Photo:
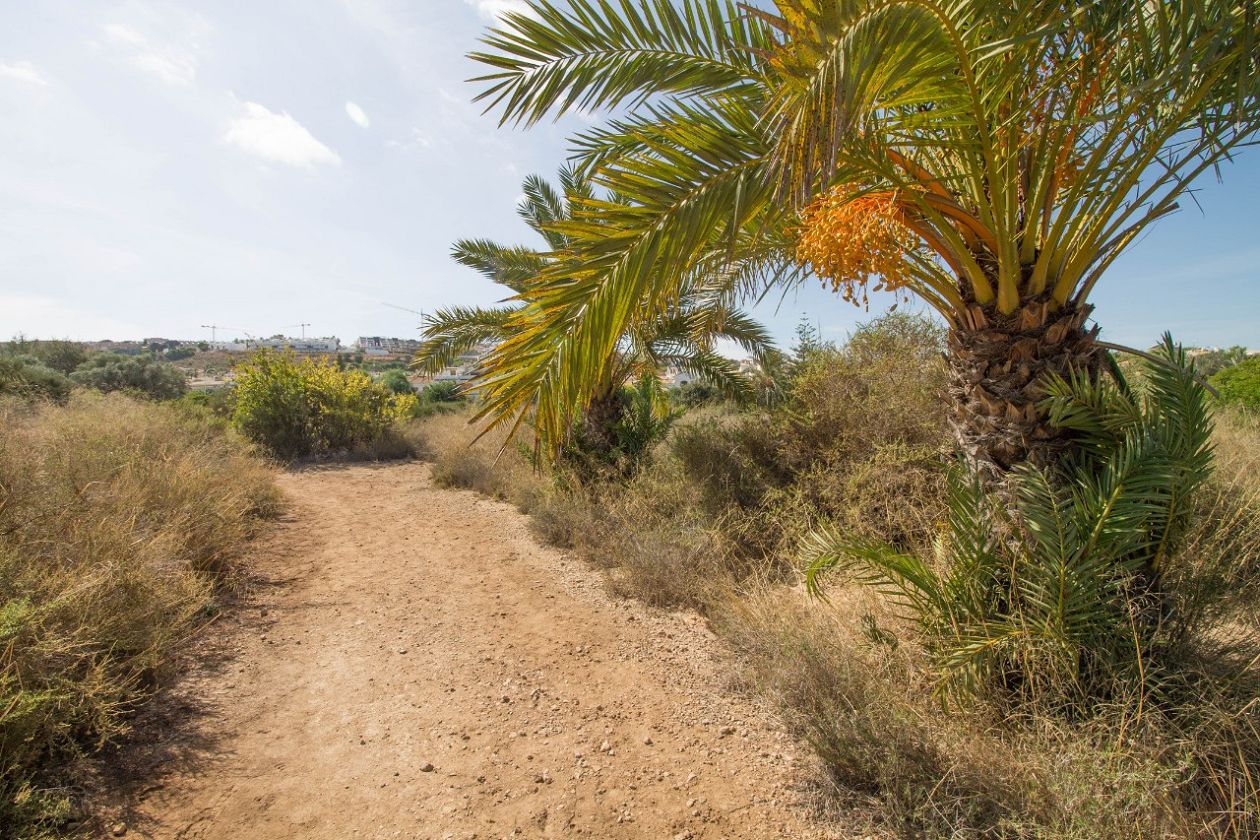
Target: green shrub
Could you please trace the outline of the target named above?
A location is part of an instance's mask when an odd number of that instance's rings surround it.
[[[1260,411],[1260,356],[1252,356],[1220,371],[1210,378],[1210,382],[1219,392],[1224,403],[1238,405],[1254,411]]]
[[[463,399],[460,385],[453,381],[446,380],[433,382],[423,388],[420,393],[421,402],[436,403],[448,403],[457,402]]]
[[[89,358],[90,353],[86,346],[80,343],[64,340],[23,340],[14,343],[12,349],[21,354],[28,355],[43,365],[65,375],[69,375]]]
[[[416,399],[411,395],[396,395],[359,370],[340,370],[336,363],[263,350],[238,366],[234,386],[233,423],[243,434],[281,458],[295,458],[318,454],[356,451],[380,442],[396,420],[411,415]]]
[[[174,647],[213,606],[215,588],[230,579],[236,555],[262,519],[278,510],[272,472],[228,437],[172,405],[138,401],[124,396],[80,393],[65,406],[0,404],[0,669],[0,836],[41,836],[72,814],[73,766],[124,730],[129,715],[152,690]]]
[[[399,394],[413,394],[414,390],[403,369],[399,368],[392,368],[387,370],[380,378],[380,384],[389,389],[392,393]]]
[[[187,391],[178,402],[185,407],[202,410],[217,418],[230,419],[233,412],[235,400],[234,388],[230,386],[206,390],[200,389]]]
[[[674,389],[670,398],[680,406],[689,409],[707,405],[717,405],[726,401],[725,396],[712,386],[704,382],[692,382]]]
[[[41,364],[37,359],[28,356],[4,355],[0,357],[0,396],[9,395],[29,399],[46,399],[60,402],[65,400],[71,392],[73,384],[68,378],[58,371]]]
[[[695,497],[710,516],[723,520],[743,550],[764,554],[792,550],[784,541],[798,536],[809,521],[830,520],[847,530],[907,547],[929,545],[943,516],[945,466],[952,439],[945,421],[945,371],[941,356],[943,330],[919,315],[894,314],[862,325],[842,348],[822,342],[805,330],[790,373],[778,386],[779,402],[773,411],[742,413],[703,412],[681,422],[667,444],[668,453],[682,462],[685,479],[695,484]],[[774,515],[790,509],[791,516]]]
[[[71,374],[71,379],[77,384],[103,392],[125,391],[156,399],[177,399],[188,389],[185,373],[172,364],[160,361],[148,356],[135,357],[103,353],[91,357]]]

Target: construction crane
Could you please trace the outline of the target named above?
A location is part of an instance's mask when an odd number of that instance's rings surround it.
[[[207,324],[200,327],[211,330],[211,339],[212,343],[216,341],[217,337],[217,330],[222,329],[243,334],[249,339],[253,340],[254,336],[249,332],[245,330],[221,325]]]
[[[423,310],[417,310],[402,306],[386,302],[383,302],[385,306],[418,315],[422,318],[426,315]]]
[[[306,327],[311,326],[311,323],[307,322],[297,323],[299,324],[288,325],[284,328],[287,329],[295,327],[301,327],[301,337],[304,342],[305,338]]]

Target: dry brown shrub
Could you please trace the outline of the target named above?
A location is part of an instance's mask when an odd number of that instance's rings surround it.
[[[240,547],[280,505],[271,469],[203,420],[173,406],[140,402],[118,395],[79,394],[64,407],[10,403],[0,406],[0,826],[3,836],[36,835],[70,813],[65,796],[45,790],[78,757],[124,731],[130,712],[150,693],[174,646],[192,630],[199,617],[214,613],[216,588],[231,576]]]

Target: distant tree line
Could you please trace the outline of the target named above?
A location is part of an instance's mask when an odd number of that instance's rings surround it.
[[[5,344],[0,354],[0,396],[5,394],[62,401],[67,398],[76,385],[104,392],[125,391],[153,399],[176,399],[188,391],[184,371],[162,358],[185,358],[195,352],[194,348],[174,347],[151,348],[151,353],[139,356],[91,351],[85,344],[68,341],[30,340],[20,337]],[[171,356],[172,352],[185,350],[187,354]]]

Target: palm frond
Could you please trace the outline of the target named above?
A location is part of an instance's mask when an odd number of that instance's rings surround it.
[[[476,100],[486,102],[486,111],[500,111],[501,122],[533,124],[551,112],[556,116],[575,109],[587,111],[637,105],[651,93],[682,95],[730,93],[750,84],[759,71],[758,51],[771,46],[770,30],[761,22],[741,15],[730,0],[643,0],[639,3],[572,0],[561,7],[546,0],[531,0],[528,12],[510,12],[503,23],[482,38],[487,50],[470,55],[493,71],[474,80],[486,85]]]
[[[431,375],[437,373],[454,362],[457,358],[484,343],[502,340],[505,334],[505,327],[514,312],[514,308],[504,307],[491,309],[463,307],[450,307],[426,316],[422,326],[422,344],[410,364],[413,369]]]
[[[807,590],[814,596],[822,596],[821,577],[835,573],[874,588],[916,616],[924,616],[938,611],[942,598],[939,581],[933,569],[919,557],[895,551],[887,546],[857,538],[845,536],[829,525],[814,530],[804,541],[799,552],[799,560],[804,569]]]
[[[506,246],[484,239],[464,239],[456,242],[452,250],[452,257],[456,262],[476,270],[492,281],[519,293],[547,266],[547,258],[537,251],[521,246]]]

